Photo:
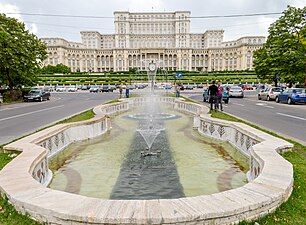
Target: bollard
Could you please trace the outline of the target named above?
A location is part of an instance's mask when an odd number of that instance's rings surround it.
[[[2,104],[4,100],[3,101],[3,97],[0,92],[0,104]]]

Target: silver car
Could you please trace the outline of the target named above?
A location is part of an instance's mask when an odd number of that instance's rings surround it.
[[[264,89],[266,90],[261,90],[258,94],[258,100],[265,100],[269,101],[271,100],[275,100],[280,93],[281,93],[282,89],[283,88],[277,87],[270,87],[268,88]]]
[[[244,92],[242,88],[238,86],[232,86],[231,88],[230,86],[229,93],[229,97],[238,97],[243,98],[244,96]]]

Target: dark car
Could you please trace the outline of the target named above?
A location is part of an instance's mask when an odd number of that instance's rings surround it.
[[[117,89],[115,85],[109,85],[109,88],[111,92],[115,91]]]
[[[113,92],[114,88],[113,90],[110,85],[103,85],[101,91],[104,92]]]
[[[46,90],[38,89],[34,89],[36,90],[32,90],[22,98],[24,98],[24,101],[40,101],[40,102],[44,100],[50,100],[50,92],[44,91]]]
[[[81,88],[81,90],[88,90],[88,86],[86,85],[82,85]]]
[[[282,102],[289,103],[287,104],[302,103],[306,103],[306,89],[304,88],[291,88],[283,91],[276,97],[276,101],[277,103]]]
[[[138,87],[138,89],[144,89],[146,86],[143,84],[139,84]]]

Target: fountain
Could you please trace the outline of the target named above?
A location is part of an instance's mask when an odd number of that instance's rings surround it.
[[[208,140],[202,140],[193,129],[193,124],[189,115],[182,114],[169,99],[163,91],[154,89],[158,62],[147,61],[146,65],[148,78],[148,88],[137,92],[142,96],[130,100],[129,110],[121,113],[114,117],[111,117],[112,129],[109,133],[95,139],[73,144],[63,152],[63,156],[59,155],[56,159],[52,160],[55,164],[54,177],[50,186],[52,188],[91,197],[124,200],[168,199],[179,198],[217,192],[221,190],[231,189],[232,185],[239,186],[244,183],[245,173],[221,150],[220,155],[225,155],[226,161],[218,159],[219,145],[217,149],[209,144]]]
[[[145,141],[147,145],[146,151],[141,151],[141,156],[145,157],[147,156],[158,155],[162,152],[159,150],[157,152],[153,152],[152,153],[151,148],[156,138],[160,133],[160,132],[164,130],[164,128],[157,126],[153,119],[150,119],[148,122],[144,123],[144,126],[140,126],[143,128],[137,130],[141,135]]]
[[[137,130],[140,134],[146,143],[147,146],[146,151],[141,150],[141,155],[142,157],[153,156],[159,156],[161,153],[160,149],[154,152],[151,149],[153,144],[156,138],[164,129],[162,126],[162,124],[158,124],[156,120],[156,116],[158,107],[154,102],[152,98],[154,97],[154,88],[156,77],[156,73],[157,69],[156,64],[152,61],[151,61],[148,66],[147,74],[148,76],[148,85],[150,90],[147,97],[151,98],[151,99],[147,105],[146,103],[144,110],[148,112],[147,113],[148,116],[144,117],[145,121],[141,122],[138,129]]]

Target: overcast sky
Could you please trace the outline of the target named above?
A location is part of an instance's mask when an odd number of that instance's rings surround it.
[[[223,15],[238,14],[276,12],[281,12],[285,10],[288,5],[302,7],[306,5],[306,0],[0,0],[0,12],[29,13],[63,14],[74,15],[105,16],[113,17],[113,11],[126,10],[134,12],[166,12],[178,10],[190,10],[192,16]],[[31,16],[17,14],[13,16],[20,20],[24,21],[29,29],[40,37],[61,37],[71,41],[80,41],[80,30],[96,30],[102,33],[114,33],[113,18],[104,19],[74,18]],[[273,16],[262,16],[247,18],[237,18],[191,19],[191,32],[196,33],[201,33],[208,29],[225,29],[224,40],[231,40],[248,35],[262,35],[266,36],[269,25],[280,16]]]

